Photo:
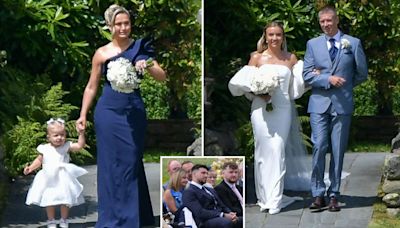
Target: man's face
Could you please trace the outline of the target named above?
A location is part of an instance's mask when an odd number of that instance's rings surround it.
[[[319,23],[321,28],[324,33],[330,37],[333,37],[338,31],[338,26],[339,20],[335,13],[330,11],[326,11],[328,12],[324,12],[320,13],[319,18]]]
[[[168,171],[170,175],[175,172],[179,170],[181,168],[181,164],[178,161],[174,160],[170,162],[168,169]]]
[[[233,169],[229,167],[227,167],[223,170],[223,174],[224,180],[230,183],[232,183],[232,184],[237,182],[238,178],[238,169]]]
[[[201,185],[205,184],[207,179],[208,174],[208,170],[204,168],[200,168],[200,169],[194,171],[196,172],[193,172],[193,181]]]
[[[182,170],[183,168],[188,174],[188,179],[191,180],[192,180],[192,167],[194,166],[193,163],[186,163],[182,166]]]

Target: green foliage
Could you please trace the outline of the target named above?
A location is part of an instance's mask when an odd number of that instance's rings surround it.
[[[396,83],[398,84],[393,88],[392,101],[393,113],[396,115],[400,115],[400,87],[400,83]]]
[[[170,111],[169,105],[167,99],[169,95],[169,90],[164,82],[159,82],[147,75],[142,81],[141,86],[140,86],[143,99],[146,107],[147,115],[148,119],[167,119]]]
[[[34,160],[35,157],[37,156],[36,147],[44,141],[46,134],[45,130],[43,129],[43,125],[37,122],[34,122],[18,117],[18,123],[13,129],[9,131],[5,137],[6,147],[6,152],[4,160],[4,164],[10,176],[15,176],[21,174],[23,169],[26,164]]]
[[[355,106],[354,115],[357,116],[372,116],[377,114],[378,110],[378,106],[376,100],[378,93],[376,88],[377,84],[375,80],[371,78],[368,78],[368,80],[355,88],[354,91],[354,102]]]
[[[361,39],[368,59],[369,69],[369,76],[376,81],[378,114],[393,114],[392,100],[398,97],[394,97],[393,88],[400,79],[400,50],[397,45],[400,41],[400,27],[398,26],[400,22],[400,1],[379,1],[375,0],[369,1],[362,1],[360,2],[355,0],[347,1],[329,1],[336,4],[340,18],[341,29]]]

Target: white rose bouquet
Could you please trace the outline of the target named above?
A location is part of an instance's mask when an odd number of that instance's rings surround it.
[[[125,58],[121,57],[117,59],[108,63],[107,78],[111,85],[112,89],[119,92],[124,93],[130,93],[139,88],[141,81],[140,74],[135,68],[131,62]],[[146,61],[147,66],[151,66],[152,60],[151,58]]]
[[[251,92],[255,94],[256,95],[268,95],[272,96],[274,91],[279,85],[279,79],[278,75],[270,74],[267,75],[263,74],[255,74],[251,80],[250,87]],[[268,112],[272,110],[272,105],[269,101],[266,108]]]

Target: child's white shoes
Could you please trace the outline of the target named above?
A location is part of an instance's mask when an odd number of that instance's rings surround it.
[[[57,223],[54,219],[52,220],[48,220],[47,223],[47,228],[57,228]]]
[[[60,219],[60,227],[63,228],[68,228],[69,226],[68,220],[66,219]]]

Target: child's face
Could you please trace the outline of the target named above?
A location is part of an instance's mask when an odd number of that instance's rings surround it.
[[[47,131],[48,131],[47,137],[49,142],[54,146],[56,147],[60,146],[64,144],[66,139],[66,132],[64,126],[55,124],[50,126],[49,126]]]

